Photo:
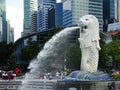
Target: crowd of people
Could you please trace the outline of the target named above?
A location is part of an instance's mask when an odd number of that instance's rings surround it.
[[[13,70],[9,71],[2,69],[0,69],[0,79],[4,80],[8,80],[15,79],[15,78],[19,73],[19,69],[17,67]]]
[[[17,67],[13,70],[10,70],[10,71],[6,68],[0,68],[0,80],[12,80],[16,78],[19,78],[19,75],[21,78],[21,75],[23,79],[27,72],[26,70],[26,73],[23,73],[21,68]],[[32,78],[39,79],[50,79],[48,80],[57,79],[62,79],[68,74],[66,72],[60,71],[62,72],[55,71],[53,72],[45,73],[41,73],[37,72],[39,73],[36,72],[31,74],[30,76],[31,80]]]
[[[0,71],[0,79],[7,80],[15,79],[16,75],[14,72],[15,71],[7,71],[9,72],[1,70]]]
[[[39,79],[50,79],[48,80],[57,79],[63,79],[66,75],[68,73],[64,72],[55,72],[53,73],[47,73],[39,74]]]

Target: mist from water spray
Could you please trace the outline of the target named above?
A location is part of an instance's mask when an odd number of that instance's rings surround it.
[[[30,83],[29,80],[30,79],[38,79],[38,76],[36,76],[40,74],[39,73],[43,73],[47,72],[48,68],[48,67],[52,69],[60,70],[61,69],[61,65],[63,62],[62,58],[60,57],[63,57],[65,49],[66,49],[66,43],[68,39],[68,37],[72,32],[73,31],[77,29],[79,29],[79,27],[75,26],[77,27],[69,27],[64,29],[60,32],[55,35],[47,42],[45,44],[43,48],[39,53],[40,54],[38,54],[36,59],[32,60],[28,67],[30,70],[27,74],[26,72],[25,78],[22,82],[22,87],[18,90],[23,90],[23,89],[25,90],[25,87]],[[38,74],[35,75],[35,73],[38,73]]]

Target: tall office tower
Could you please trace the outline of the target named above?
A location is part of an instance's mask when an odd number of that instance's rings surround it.
[[[0,7],[2,20],[2,41],[7,41],[7,28],[6,15],[6,0],[0,0]]]
[[[31,33],[31,16],[34,11],[37,11],[37,0],[24,0],[24,24],[23,35],[26,35]]]
[[[120,0],[114,0],[115,2],[115,19],[117,19],[120,23]]]
[[[48,29],[54,28],[55,26],[55,6],[54,5],[52,6],[48,9]]]
[[[38,26],[37,24],[38,31],[43,31],[48,29],[48,12],[50,7],[51,9],[51,6],[55,6],[56,0],[38,0],[38,5],[39,3],[38,8]]]
[[[95,15],[98,19],[100,23],[100,30],[103,30],[103,9],[102,0],[67,0],[63,2],[63,26],[73,25],[78,23],[79,18],[84,15],[89,14]]]
[[[103,0],[103,22],[104,20],[103,27],[103,31],[106,32],[107,30],[108,24],[115,22],[115,0]]]
[[[34,11],[31,16],[31,32],[37,32],[37,11]]]
[[[10,29],[9,40],[10,42],[14,42],[14,28],[12,26]]]

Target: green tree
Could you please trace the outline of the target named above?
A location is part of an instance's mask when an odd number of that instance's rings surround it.
[[[61,31],[63,29],[59,27],[56,27],[53,29],[54,33],[55,34]]]
[[[112,36],[113,41],[116,40],[120,40],[120,32],[118,33],[117,34]]]
[[[107,45],[107,50],[108,54],[112,57],[113,63],[113,68],[116,69],[120,69],[120,40],[116,40],[111,42]]]
[[[105,69],[105,67],[106,67],[109,60],[108,54],[106,48],[107,50],[105,42],[101,39],[100,41],[100,45],[101,49],[99,52],[99,66],[98,64],[100,70],[101,69]]]
[[[8,56],[8,52],[7,43],[5,42],[1,42],[0,45],[0,64],[2,65],[6,65],[7,63]]]
[[[13,50],[13,43],[6,44],[8,43],[4,41],[2,42],[0,42],[0,65],[7,65],[8,60]]]
[[[13,53],[12,53],[8,60],[8,62],[7,62],[9,70],[13,70],[17,65],[16,64],[16,55]]]
[[[39,46],[37,41],[33,41],[30,37],[27,43],[27,46],[23,47],[21,50],[21,60],[25,61],[29,61],[28,62],[32,59],[36,57],[39,51],[40,51]]]
[[[66,54],[66,60],[67,58],[66,63],[66,65],[68,69],[73,70],[80,70],[81,54],[81,52],[79,46],[80,45],[74,44],[69,48],[69,49]]]

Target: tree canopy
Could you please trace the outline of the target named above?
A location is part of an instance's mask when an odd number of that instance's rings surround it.
[[[13,49],[13,43],[6,44],[8,43],[4,41],[2,42],[0,42],[0,65],[7,65],[8,60],[10,57],[12,53]]]
[[[113,66],[115,66],[112,68],[119,69],[120,69],[120,40],[115,40],[111,42],[107,45],[107,49],[108,55],[112,57],[113,62]]]

